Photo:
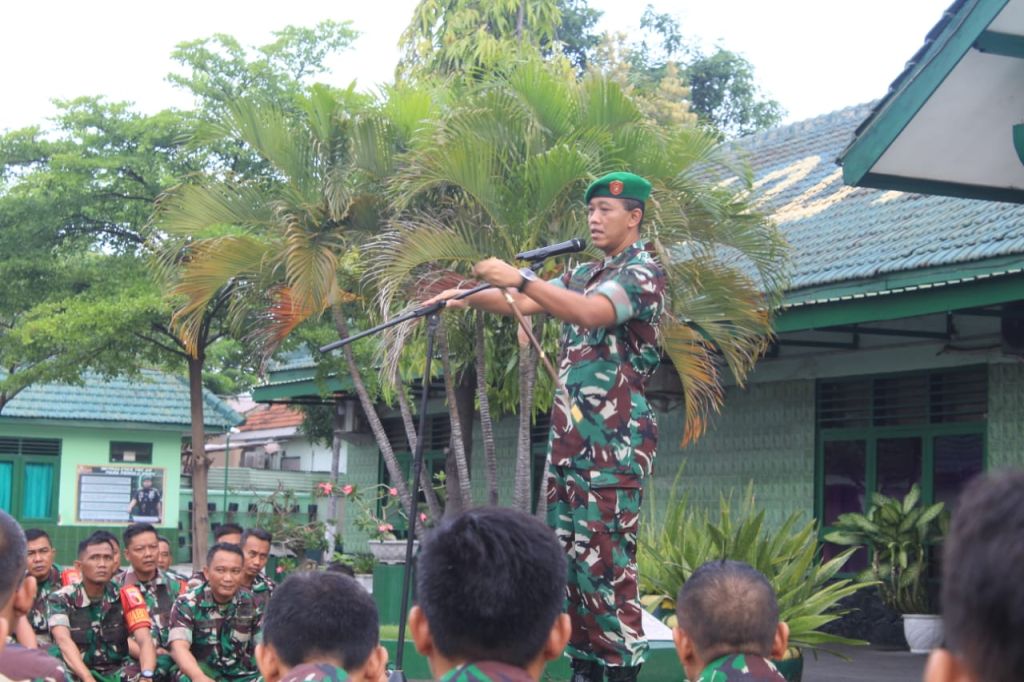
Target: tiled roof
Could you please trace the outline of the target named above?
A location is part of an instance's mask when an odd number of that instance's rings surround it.
[[[872,108],[870,104],[849,108],[747,137],[736,143],[753,168],[761,209],[772,215],[790,243],[793,266],[788,298],[807,288],[849,285],[899,273],[920,272],[926,275],[929,269],[952,265],[982,275],[989,275],[1024,252],[1024,205],[860,188],[845,186],[835,159]],[[1021,261],[1009,267],[1020,269]],[[949,281],[948,272],[941,281]]]
[[[139,377],[107,379],[87,372],[82,386],[59,384],[32,385],[20,392],[4,409],[1,417],[177,425],[187,428],[191,423],[188,383],[185,379],[153,370],[142,370]],[[208,428],[219,429],[239,423],[242,418],[214,394],[204,389],[204,421]]]
[[[244,414],[245,422],[239,428],[240,432],[290,428],[295,428],[301,425],[304,418],[301,412],[284,404],[270,404],[268,405],[258,405]]]

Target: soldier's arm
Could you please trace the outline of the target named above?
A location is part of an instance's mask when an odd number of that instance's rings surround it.
[[[38,640],[30,622],[26,615],[17,619],[14,630],[14,635],[18,643],[24,647],[29,648],[38,648]]]
[[[171,655],[181,672],[188,677],[194,682],[215,682],[205,674],[192,654],[190,648],[190,644],[183,640],[175,640],[170,642],[170,649]]]
[[[67,626],[50,624],[50,631],[51,637],[59,649],[68,669],[76,675],[83,682],[95,682],[91,672],[85,664],[80,651],[71,637],[70,630]]]
[[[142,670],[154,671],[156,668],[156,654],[155,647],[150,629],[146,627],[137,629],[132,633],[134,641],[139,645],[139,662]]]

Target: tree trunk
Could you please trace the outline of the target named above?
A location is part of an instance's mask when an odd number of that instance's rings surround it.
[[[530,436],[532,421],[533,392],[535,384],[536,372],[539,357],[530,344],[520,346],[519,378],[520,402],[513,507],[529,513],[531,498],[532,446]],[[539,325],[535,323],[535,330]]]
[[[395,456],[381,422],[361,376],[361,371],[356,362],[350,344],[343,347],[343,354],[359,400],[388,470],[392,484],[398,491],[403,508],[407,510],[411,508],[411,499],[405,476]],[[350,334],[341,304],[333,304],[332,309],[333,322],[340,338],[347,338]]]
[[[411,453],[415,453],[417,441],[416,427],[407,395],[398,384],[399,380],[396,365],[394,381],[396,385],[396,394]],[[442,518],[444,511],[434,488],[434,481],[428,467],[424,466],[421,472],[420,485],[426,501],[429,517],[437,522]]]
[[[335,402],[332,414],[332,453],[330,475],[330,479],[333,485],[338,480],[340,465],[341,435],[344,424],[343,403]],[[325,538],[327,546],[325,554],[329,561],[336,550],[336,542],[337,532],[340,522],[338,518],[338,497],[333,494],[328,497],[328,512],[325,524]]]
[[[202,378],[202,372],[204,361],[204,350],[198,350],[198,357],[187,357],[189,385],[192,449],[192,478],[193,500],[192,525],[192,555],[193,571],[200,571],[205,564],[210,530],[210,521],[208,509],[208,476],[210,461],[205,450],[204,409]],[[225,452],[225,467],[229,453]]]
[[[483,311],[477,311],[475,325],[475,362],[476,388],[483,442],[489,505],[495,506],[499,505],[499,496],[496,454],[492,416],[490,411],[486,380],[485,320]]]
[[[456,513],[470,507],[472,503],[470,482],[468,466],[463,445],[464,441],[457,400],[452,374],[447,337],[447,329],[442,325],[437,341],[442,363],[445,388],[451,422],[451,453],[454,459],[456,476],[456,487],[452,490],[456,495],[459,504],[458,508],[452,509],[454,501],[450,494],[448,499],[449,503],[446,513]]]
[[[516,35],[521,45],[524,39],[524,25],[526,0],[521,0],[519,4],[517,15]]]

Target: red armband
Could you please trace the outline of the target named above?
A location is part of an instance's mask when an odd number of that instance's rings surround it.
[[[121,602],[124,613],[126,625],[130,633],[142,628],[150,628],[152,624],[144,597],[138,587],[134,585],[128,585],[121,588],[120,593]]]
[[[63,570],[60,575],[62,584],[64,586],[79,584],[82,580],[80,572],[74,568],[70,567]]]

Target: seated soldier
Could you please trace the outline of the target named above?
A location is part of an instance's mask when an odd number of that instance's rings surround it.
[[[427,658],[434,676],[441,681],[524,682],[539,680],[546,663],[560,656],[570,636],[570,618],[562,612],[567,577],[566,556],[550,528],[531,516],[508,508],[487,507],[470,510],[447,520],[425,538],[416,565],[416,604],[409,613],[409,629],[418,651]]]
[[[155,678],[162,681],[170,674],[173,663],[169,653],[163,646],[168,634],[168,626],[171,608],[182,590],[179,582],[172,579],[157,567],[159,548],[158,536],[154,527],[147,523],[133,523],[123,533],[125,554],[130,566],[125,572],[115,577],[113,581],[118,588],[128,585],[137,586],[145,600],[152,624],[152,634],[157,650],[157,667],[155,671]]]
[[[272,540],[272,534],[260,528],[249,528],[242,534],[240,546],[243,552],[244,562],[242,580],[242,586],[253,593],[258,608],[263,611],[273,592],[275,583],[264,574],[264,569],[269,559]]]
[[[172,579],[178,581],[184,590],[186,578],[172,569],[173,557],[170,539],[158,534],[159,550],[157,564],[159,569]]]
[[[925,682],[1015,682],[1024,678],[1024,589],[1018,572],[1024,561],[1024,471],[1012,471],[985,475],[969,483],[957,502],[944,546],[944,566],[941,591],[947,648],[932,651],[924,675]]]
[[[136,586],[128,586],[118,589],[111,580],[117,564],[108,538],[95,534],[80,542],[75,567],[81,575],[81,582],[63,587],[49,596],[47,602],[47,618],[52,638],[68,669],[83,682],[98,680],[131,680],[153,677],[156,661],[155,647],[150,632],[151,623],[143,596]],[[139,662],[134,661],[129,654],[128,638],[133,636],[139,648]]]
[[[686,671],[687,679],[697,682],[785,682],[768,658],[781,658],[787,650],[789,627],[779,620],[779,611],[773,588],[763,574],[743,562],[724,560],[706,563],[699,567],[683,585],[677,599],[677,624],[673,633],[678,655]]]
[[[214,544],[233,544],[241,547],[241,537],[243,533],[243,529],[240,525],[233,523],[222,523],[213,528]],[[205,582],[205,576],[202,570],[194,573],[189,577],[187,584],[187,589],[192,589]]]
[[[378,682],[386,676],[387,652],[379,643],[378,612],[372,597],[353,579],[336,573],[300,572],[292,575],[277,589],[268,603],[262,623],[262,643],[256,647],[256,660],[265,682],[340,682],[347,679],[368,682]]]
[[[28,571],[35,579],[37,587],[35,601],[25,621],[20,621],[16,631],[18,642],[27,647],[49,647],[52,643],[46,621],[46,610],[45,605],[47,596],[62,587],[60,575],[61,567],[54,563],[56,551],[47,532],[37,529],[26,529],[25,536],[27,541],[28,563]],[[33,635],[22,628],[26,622]]]
[[[0,679],[27,680],[44,680],[55,682],[63,682],[66,678],[64,668],[60,661],[43,650],[15,645],[4,646],[9,630],[9,624],[23,619],[33,605],[36,589],[35,577],[31,571],[26,576],[26,567],[30,565],[27,561],[26,538],[17,522],[7,513],[0,511],[0,621],[4,623],[0,627]]]
[[[252,593],[241,587],[243,564],[242,551],[237,544],[216,543],[208,550],[204,572],[205,582],[188,591],[177,599],[171,611],[167,644],[179,669],[172,679],[198,682],[256,680],[258,676],[254,661],[255,637],[260,626],[259,614]]]

